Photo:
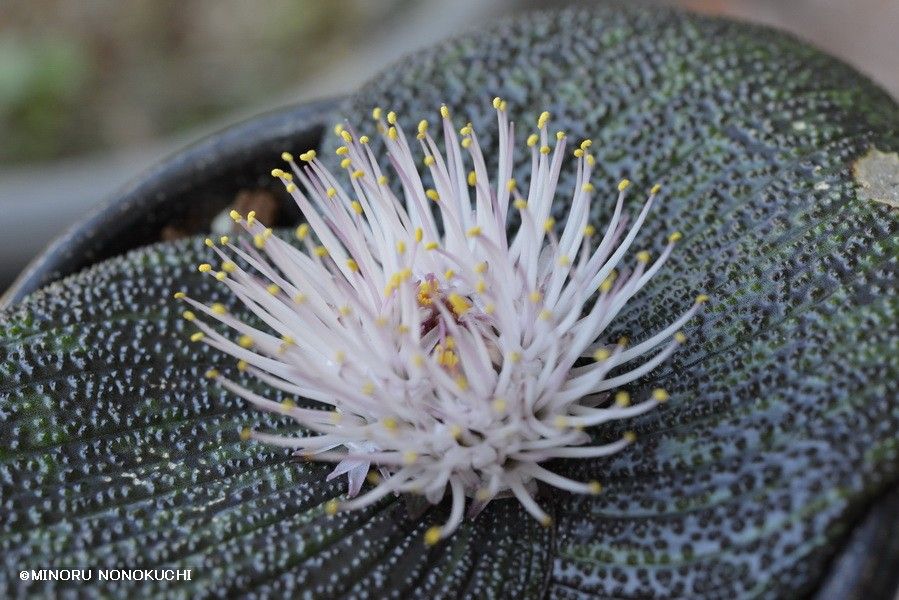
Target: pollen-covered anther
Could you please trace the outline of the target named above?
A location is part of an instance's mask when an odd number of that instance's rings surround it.
[[[624,449],[637,438],[630,430],[611,444],[594,445],[591,426],[632,418],[670,400],[661,386],[632,397],[623,389],[652,378],[657,366],[687,340],[681,331],[709,298],[703,293],[672,322],[656,330],[636,331],[633,346],[611,334],[621,330],[619,314],[635,314],[627,306],[668,259],[681,235],[675,231],[656,257],[632,247],[661,187],[654,185],[638,211],[625,210],[628,179],[605,191],[591,179],[596,161],[588,138],[573,149],[578,161],[566,160],[560,151],[568,142],[564,131],[549,132],[550,112],[537,114],[537,129],[524,135],[527,148],[518,143],[505,99],[493,98],[496,128],[481,137],[472,123],[453,124],[449,108],[441,105],[438,127],[421,118],[408,136],[395,111],[371,110],[381,145],[341,123],[333,129],[340,143],[335,156],[321,161],[311,149],[297,156],[282,152],[287,169],[272,170],[299,206],[304,219],[290,240],[274,234],[253,212],[229,214],[245,233],[240,240],[212,236],[206,244],[222,263],[219,272],[205,262],[197,270],[215,276],[242,306],[227,310],[230,301],[206,303],[178,291],[174,296],[189,305],[182,315],[199,330],[188,335],[234,357],[240,382],[228,379],[234,369],[207,369],[206,376],[255,405],[290,417],[303,433],[272,434],[242,429],[239,438],[290,447],[300,459],[335,463],[332,478],[346,473],[347,500],[327,500],[321,510],[329,515],[369,506],[390,494],[419,492],[434,503],[446,496],[450,505],[447,521],[424,531],[424,543],[432,547],[458,530],[469,501],[474,514],[496,498],[514,497],[533,518],[548,527],[552,522],[536,495],[539,486],[560,488],[566,493],[597,494],[602,488],[597,481],[575,481],[555,472],[573,459],[596,459]],[[317,409],[269,399],[276,388],[322,405]],[[562,169],[571,169],[574,185],[561,189]],[[517,177],[512,174],[523,153],[528,158]],[[607,223],[589,222],[598,213],[610,215]],[[480,139],[496,140],[496,147],[480,147]]]

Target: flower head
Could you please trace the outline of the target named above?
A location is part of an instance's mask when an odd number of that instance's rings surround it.
[[[573,481],[542,465],[553,458],[589,458],[615,454],[634,440],[632,432],[606,445],[592,445],[584,428],[645,413],[668,398],[662,388],[633,401],[623,387],[661,364],[684,338],[679,329],[698,311],[703,295],[674,322],[633,347],[604,340],[604,333],[625,305],[664,264],[680,235],[672,234],[663,252],[654,259],[646,252],[628,253],[661,188],[654,186],[640,212],[630,221],[622,212],[629,181],[620,182],[611,219],[601,233],[588,221],[597,193],[591,181],[594,165],[589,139],[575,148],[577,179],[566,223],[556,223],[550,214],[561,169],[567,168],[566,135],[548,132],[549,113],[543,112],[527,142],[531,155],[531,179],[524,185],[513,179],[514,127],[507,117],[505,100],[496,99],[498,169],[492,178],[471,124],[457,130],[446,106],[440,109],[444,148],[440,148],[423,120],[410,140],[393,114],[373,111],[388,155],[380,162],[366,138],[338,125],[337,132],[345,144],[337,149],[346,178],[330,172],[311,150],[295,158],[284,152],[290,170],[274,170],[307,219],[296,231],[300,248],[274,235],[250,213],[231,215],[250,235],[243,242],[206,240],[222,260],[219,270],[206,263],[199,268],[222,281],[265,326],[258,329],[229,314],[222,306],[184,298],[196,310],[234,330],[227,336],[187,311],[200,330],[193,336],[239,359],[239,367],[276,389],[317,402],[313,408],[274,402],[211,370],[208,375],[261,409],[287,414],[309,431],[302,438],[245,430],[246,437],[293,449],[306,458],[337,463],[329,478],[347,475],[349,500],[328,503],[328,512],[364,507],[391,493],[416,492],[437,504],[449,489],[452,505],[448,522],[427,532],[426,542],[434,543],[459,527],[468,497],[472,517],[497,496],[514,496],[530,514],[545,524],[550,519],[535,499],[537,481],[575,493],[598,494],[600,483]],[[397,178],[403,193],[396,196],[387,178]],[[373,485],[359,495],[367,476]],[[425,186],[424,170],[434,187]]]

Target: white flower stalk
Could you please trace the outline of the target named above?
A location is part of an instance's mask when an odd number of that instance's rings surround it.
[[[211,370],[207,374],[260,409],[289,415],[309,432],[301,438],[244,430],[244,437],[293,449],[308,459],[337,463],[328,478],[348,476],[348,500],[327,502],[326,512],[363,508],[390,494],[420,493],[435,504],[449,491],[452,506],[446,524],[429,529],[424,540],[432,545],[459,527],[468,497],[472,517],[498,496],[513,496],[542,524],[551,520],[535,499],[538,481],[574,493],[598,494],[600,483],[569,480],[542,465],[555,458],[594,458],[618,453],[634,440],[633,432],[605,445],[590,445],[585,428],[642,414],[668,399],[662,388],[633,404],[623,387],[647,374],[671,355],[684,336],[678,330],[696,313],[705,295],[668,326],[633,347],[604,341],[604,333],[627,303],[664,264],[680,234],[672,234],[663,252],[653,261],[646,250],[626,258],[660,188],[655,186],[639,213],[630,221],[622,212],[629,181],[621,181],[611,219],[600,236],[588,219],[597,194],[591,180],[595,163],[586,140],[575,151],[577,180],[566,222],[558,227],[551,216],[567,141],[564,132],[548,133],[549,113],[543,112],[527,142],[531,155],[531,179],[524,187],[512,178],[515,133],[503,100],[495,99],[498,138],[496,174],[490,174],[471,124],[456,130],[446,106],[440,108],[444,149],[431,136],[425,120],[410,140],[391,113],[374,112],[388,154],[382,163],[370,148],[368,138],[338,126],[345,145],[337,149],[347,176],[340,179],[309,150],[297,161],[284,152],[290,171],[274,170],[308,220],[295,231],[303,250],[277,237],[251,214],[231,214],[253,240],[208,242],[222,260],[219,271],[206,263],[199,268],[223,282],[266,327],[258,329],[227,313],[222,305],[208,306],[177,293],[195,309],[234,330],[229,337],[185,311],[200,329],[193,337],[239,359],[238,366],[271,387],[319,403],[313,408],[274,402]],[[388,174],[402,184],[401,197],[388,185]],[[520,223],[511,236],[506,228],[514,211]],[[427,189],[419,169],[423,164],[435,186]],[[360,495],[366,477],[372,486]]]

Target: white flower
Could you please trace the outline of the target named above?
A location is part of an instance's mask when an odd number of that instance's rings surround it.
[[[532,160],[530,181],[523,187],[512,178],[515,127],[508,121],[505,101],[495,99],[498,127],[498,170],[492,178],[471,124],[456,130],[446,107],[441,108],[444,150],[431,138],[427,121],[420,121],[414,140],[408,140],[392,112],[373,111],[388,154],[381,165],[365,137],[338,126],[345,145],[338,149],[348,184],[327,169],[312,150],[300,155],[300,163],[284,152],[291,172],[274,169],[308,220],[295,231],[305,251],[275,236],[251,214],[231,216],[252,235],[252,242],[207,241],[223,261],[218,272],[206,263],[199,268],[221,280],[266,327],[259,330],[228,314],[223,307],[186,299],[193,307],[234,330],[234,341],[198,319],[195,336],[239,360],[239,366],[273,388],[320,403],[314,409],[273,402],[211,370],[208,375],[261,409],[288,414],[309,431],[304,438],[246,431],[245,437],[294,449],[309,459],[338,463],[330,477],[347,474],[350,500],[327,503],[328,513],[367,506],[388,494],[415,492],[437,504],[449,487],[452,505],[448,522],[426,532],[429,545],[455,531],[462,519],[467,496],[472,517],[498,495],[512,495],[542,524],[551,521],[535,500],[537,481],[575,493],[598,493],[600,483],[573,481],[541,466],[553,458],[591,458],[617,453],[634,440],[633,433],[606,445],[590,446],[585,427],[642,414],[668,398],[662,388],[633,404],[621,387],[645,375],[671,355],[684,337],[679,331],[706,298],[702,296],[674,322],[633,347],[604,341],[603,334],[625,305],[664,264],[680,234],[672,234],[664,251],[652,262],[647,251],[625,258],[660,189],[656,185],[632,222],[621,212],[629,181],[621,181],[613,215],[600,237],[588,220],[596,192],[590,181],[594,165],[589,139],[575,149],[577,181],[567,221],[558,228],[550,215],[566,153],[565,133],[549,134],[545,111],[527,141]],[[423,163],[435,186],[426,190],[418,165]],[[510,237],[506,227],[514,210],[521,223]],[[399,198],[388,184],[388,176],[399,179],[403,192]],[[367,474],[373,486],[358,496]]]

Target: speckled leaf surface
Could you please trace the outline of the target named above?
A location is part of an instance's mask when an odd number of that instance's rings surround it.
[[[603,223],[612,209],[614,183],[627,176],[643,191],[659,180],[667,190],[641,234],[645,246],[658,249],[667,231],[682,230],[685,240],[647,293],[630,306],[617,332],[638,340],[683,309],[692,293],[705,290],[715,299],[702,321],[690,332],[692,344],[652,376],[673,392],[670,406],[640,419],[640,448],[605,462],[570,464],[573,475],[603,481],[607,491],[598,498],[553,497],[557,523],[549,597],[788,597],[813,589],[844,527],[864,503],[896,474],[899,374],[898,211],[864,197],[854,176],[854,162],[873,148],[892,153],[899,145],[899,106],[846,66],[794,40],[764,29],[655,9],[618,7],[535,15],[515,20],[413,56],[358,92],[342,110],[359,131],[372,130],[367,116],[375,105],[396,111],[407,127],[445,102],[461,124],[474,122],[482,146],[490,146],[491,98],[507,98],[522,141],[544,108],[572,139],[591,138],[609,203],[596,207],[596,223]]]
[[[230,302],[192,267],[207,256],[200,242],[155,247],[103,265],[46,289],[0,317],[0,547],[3,556],[2,595],[77,593],[79,585],[21,584],[17,571],[34,568],[193,568],[191,583],[103,584],[106,595],[210,596],[214,595],[404,597],[695,598],[792,597],[815,588],[844,530],[897,473],[899,352],[897,284],[899,217],[891,206],[863,198],[853,177],[853,162],[874,147],[885,153],[899,150],[899,110],[894,102],[850,70],[794,41],[759,29],[654,10],[601,9],[524,18],[417,55],[364,88],[343,110],[356,123],[376,104],[397,110],[410,125],[445,101],[460,118],[473,121],[488,145],[490,98],[502,94],[523,130],[546,107],[572,138],[591,137],[600,167],[599,190],[627,175],[642,190],[660,179],[667,189],[640,238],[651,249],[673,228],[685,233],[678,251],[612,333],[639,340],[681,311],[699,290],[714,296],[707,312],[688,327],[688,346],[640,385],[664,385],[673,395],[669,404],[637,421],[638,444],[609,460],[561,464],[571,476],[603,481],[605,492],[594,499],[555,493],[540,498],[557,519],[553,529],[538,528],[513,502],[497,502],[443,545],[427,551],[421,533],[446,515],[444,506],[410,518],[405,501],[391,498],[364,512],[325,517],[322,504],[342,491],[339,483],[324,483],[325,466],[296,462],[287,454],[237,439],[243,424],[289,427],[208,385],[201,375],[210,364],[230,364],[185,339],[189,332],[169,294],[182,288],[195,297]],[[610,205],[600,205],[595,222],[601,226]],[[598,429],[598,439],[620,435],[620,430]]]
[[[447,516],[440,508],[409,518],[405,501],[393,497],[365,510],[328,517],[322,504],[345,491],[342,483],[325,481],[329,466],[292,459],[289,452],[239,440],[242,424],[288,430],[288,421],[263,415],[203,379],[203,371],[213,364],[223,365],[230,376],[241,377],[230,361],[187,339],[191,331],[171,297],[173,289],[231,304],[215,281],[196,272],[195,265],[212,257],[200,240],[136,252],[51,286],[0,317],[0,513],[1,597],[86,592],[121,597],[130,590],[144,596],[199,598],[225,595],[400,598],[536,596],[548,574],[549,532],[518,511],[512,503],[499,503],[436,550],[424,548],[423,531]],[[98,582],[96,573],[90,586],[62,582],[22,584],[17,574],[23,569],[192,569],[190,582]]]

